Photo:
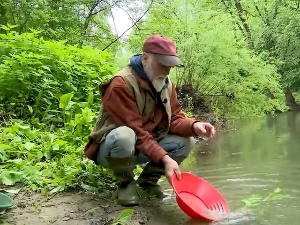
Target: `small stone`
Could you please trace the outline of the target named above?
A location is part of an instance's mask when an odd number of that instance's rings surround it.
[[[71,219],[70,217],[63,217],[62,219],[63,221],[67,221]]]

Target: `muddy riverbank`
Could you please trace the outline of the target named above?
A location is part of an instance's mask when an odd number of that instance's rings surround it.
[[[22,190],[14,199],[14,206],[0,216],[0,224],[11,225],[63,225],[110,225],[117,221],[118,217],[126,207],[118,206],[113,200],[113,198],[107,198],[77,190],[59,193],[55,195],[48,196],[28,190]],[[132,207],[130,208],[134,210],[132,218],[128,224],[133,225],[155,225],[164,220],[164,211],[158,201],[143,198],[140,206]],[[183,213],[179,210],[178,208],[178,213]]]

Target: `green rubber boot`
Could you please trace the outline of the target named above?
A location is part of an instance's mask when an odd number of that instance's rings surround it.
[[[157,184],[159,179],[164,175],[164,165],[162,164],[157,164],[151,161],[145,166],[145,167],[137,180],[137,182],[141,188],[149,192],[156,197],[160,199],[163,199],[165,195],[164,194],[160,186],[160,185]]]
[[[120,158],[108,156],[107,155],[106,159],[109,164],[109,168],[112,169],[113,173],[117,180],[118,189],[117,192],[117,204],[124,206],[131,206],[138,205],[139,201],[139,199],[136,188],[136,183],[134,179],[134,175],[133,170],[135,169],[137,162],[137,157],[130,157]]]

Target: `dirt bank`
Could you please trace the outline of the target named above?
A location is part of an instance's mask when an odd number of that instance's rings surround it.
[[[76,191],[60,193],[53,196],[46,196],[35,192],[27,191],[23,191],[13,200],[15,201],[14,205],[3,217],[3,221],[6,221],[6,224],[27,225],[36,225],[41,224],[46,225],[50,224],[79,225],[99,225],[112,224],[124,208],[119,206],[115,205],[113,201],[97,196]],[[147,224],[149,216],[148,210],[141,210],[141,207],[136,207],[132,220],[132,224]]]
[[[114,223],[123,210],[127,208],[118,205],[110,198],[102,197],[98,195],[90,194],[77,190],[59,193],[55,195],[48,196],[28,190],[23,190],[18,193],[14,199],[14,206],[0,216],[0,224],[11,225],[96,225],[115,225],[119,223]],[[144,197],[142,197],[141,206],[133,207],[134,211],[132,218],[128,224],[133,225],[156,225],[175,224],[174,221],[183,221],[179,224],[185,224],[188,218],[178,207],[173,198],[166,204],[166,203]],[[13,197],[15,194],[8,194]]]
[[[231,129],[232,125],[232,121],[227,119],[226,117],[219,115],[218,114],[218,119],[217,121],[214,112],[212,108],[210,108],[209,103],[211,100],[211,96],[204,96],[200,93],[191,85],[184,85],[182,86],[176,87],[178,98],[185,112],[187,112],[191,113],[193,118],[197,118],[203,121],[208,122],[212,124],[219,130],[226,130]]]

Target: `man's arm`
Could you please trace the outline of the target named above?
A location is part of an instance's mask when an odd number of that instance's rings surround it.
[[[177,98],[176,88],[174,84],[171,85],[173,85],[172,90],[170,101],[172,112],[172,117],[170,127],[170,132],[171,132],[180,136],[187,137],[196,136],[196,135],[193,129],[193,124],[196,122],[200,122],[200,120],[191,119],[186,117],[182,110],[181,104],[179,102]]]
[[[135,98],[130,92],[124,81],[121,77],[115,77],[107,89],[104,96],[102,101],[103,107],[110,115],[115,123],[119,126],[125,126],[129,127],[134,130],[137,136],[136,148],[143,153],[149,157],[151,161],[158,163],[167,153],[164,149],[159,146],[158,144],[148,132],[142,129],[142,119],[139,113]]]

